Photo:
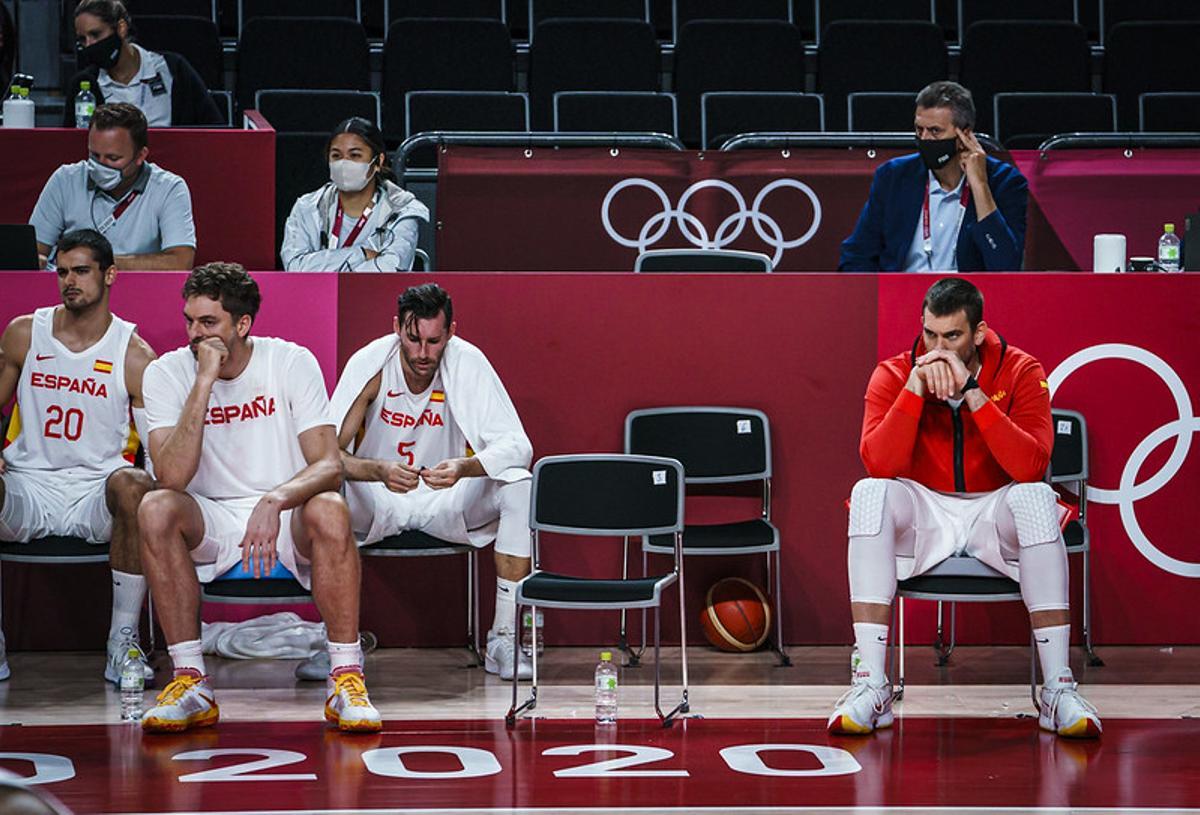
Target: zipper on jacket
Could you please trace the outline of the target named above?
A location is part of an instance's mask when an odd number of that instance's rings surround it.
[[[963,446],[963,425],[960,411],[962,406],[958,408],[951,408],[953,431],[953,462],[955,485],[956,492],[966,492],[965,478],[963,462],[964,457]]]

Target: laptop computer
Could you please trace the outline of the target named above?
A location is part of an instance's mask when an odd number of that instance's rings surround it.
[[[38,255],[35,230],[33,226],[28,224],[0,224],[0,270],[35,271],[39,270]]]

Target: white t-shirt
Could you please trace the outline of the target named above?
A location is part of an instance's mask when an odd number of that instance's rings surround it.
[[[405,381],[398,353],[389,359],[383,368],[378,397],[367,407],[363,440],[355,450],[360,457],[402,462],[416,468],[430,468],[447,459],[463,457],[467,451],[467,441],[454,419],[442,382],[440,371],[436,373],[429,387],[422,394],[411,393]]]
[[[249,363],[237,379],[216,381],[213,386],[206,413],[201,458],[187,491],[213,499],[259,496],[289,480],[307,465],[297,436],[320,425],[333,425],[322,374],[314,355],[306,348],[278,338],[255,337]],[[162,356],[146,369],[143,385],[148,431],[176,426],[196,377],[196,360],[189,347],[183,347]]]

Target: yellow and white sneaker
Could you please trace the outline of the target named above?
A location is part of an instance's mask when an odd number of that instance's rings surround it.
[[[212,691],[207,682],[207,678],[191,672],[176,674],[170,683],[158,694],[155,705],[142,716],[143,731],[157,733],[169,733],[180,732],[188,729],[215,725],[219,719],[219,710]]]
[[[383,725],[380,713],[370,702],[362,672],[354,668],[346,669],[339,669],[328,677],[327,686],[328,697],[324,713],[326,720],[337,725],[339,730],[353,732],[380,732]]]
[[[1043,729],[1065,737],[1078,738],[1098,738],[1103,731],[1096,709],[1077,692],[1077,685],[1069,668],[1065,668],[1057,675],[1043,685],[1039,700],[1039,726]]]
[[[839,698],[827,723],[827,732],[834,734],[867,735],[880,728],[891,727],[894,719],[892,708],[893,692],[891,684],[886,677],[881,677],[881,682],[864,670],[854,674],[852,687]]]

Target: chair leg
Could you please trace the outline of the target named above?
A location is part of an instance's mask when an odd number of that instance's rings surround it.
[[[944,636],[944,603],[940,599],[937,603],[936,624],[936,638],[933,647],[935,654],[935,665],[942,668],[947,664],[954,647],[954,606],[952,602],[950,611],[951,623],[951,639],[948,646]]]
[[[905,687],[905,628],[904,597],[896,597],[896,615],[898,619],[895,638],[897,642],[898,652],[898,677],[893,686],[893,699],[898,701],[903,698]]]
[[[636,668],[641,666],[641,658],[645,653],[647,645],[647,614],[644,607],[641,612],[641,634],[640,647],[635,651],[631,649],[628,653],[628,658],[624,667],[631,668]],[[643,549],[642,556],[642,576],[645,577],[648,573],[648,555]]]
[[[775,557],[774,580],[774,598],[776,625],[774,649],[779,657],[778,667],[792,667],[792,661],[786,651],[785,642],[783,634],[783,608],[781,586],[781,551],[777,549],[774,553]],[[767,559],[768,575],[771,576],[771,553],[767,553]]]
[[[514,675],[512,681],[512,691],[510,708],[505,717],[506,725],[510,727],[515,725],[517,717],[528,711],[533,710],[536,706],[538,675],[538,664],[535,645],[532,661],[533,672],[530,696],[518,707],[517,701],[518,695],[519,671],[514,670]],[[520,625],[514,625],[514,655],[518,653],[520,646]],[[518,601],[515,610],[519,621],[522,609],[521,605]],[[519,664],[519,660],[514,661]]]
[[[468,552],[467,567],[467,648],[471,653],[474,660],[474,667],[482,667],[484,663],[480,650],[478,613],[479,605],[479,588],[477,551],[473,549]],[[519,630],[519,616],[517,620]]]
[[[660,618],[660,606],[654,606],[654,646],[655,668],[654,691],[654,706],[657,714],[662,721],[663,728],[670,727],[679,715],[688,713],[690,709],[688,699],[686,651],[686,642],[681,643],[683,686],[681,701],[670,711],[664,715],[661,709],[660,699],[661,691]]]
[[[1030,660],[1030,687],[1032,703],[1036,712],[1040,713],[1040,707],[1037,689],[1037,658],[1036,639],[1031,627],[1030,638],[1030,647],[1031,651]]]
[[[1083,569],[1083,608],[1082,619],[1084,647],[1087,658],[1087,665],[1093,667],[1102,667],[1106,664],[1094,651],[1092,639],[1091,610],[1091,581],[1090,546],[1082,551]]]
[[[622,607],[620,614],[618,649],[627,655],[627,663],[625,667],[630,667],[628,663],[628,658],[631,658],[631,650],[628,642],[627,631],[627,622],[628,610]],[[629,537],[623,538],[622,557],[622,580],[628,579],[628,569]]]

